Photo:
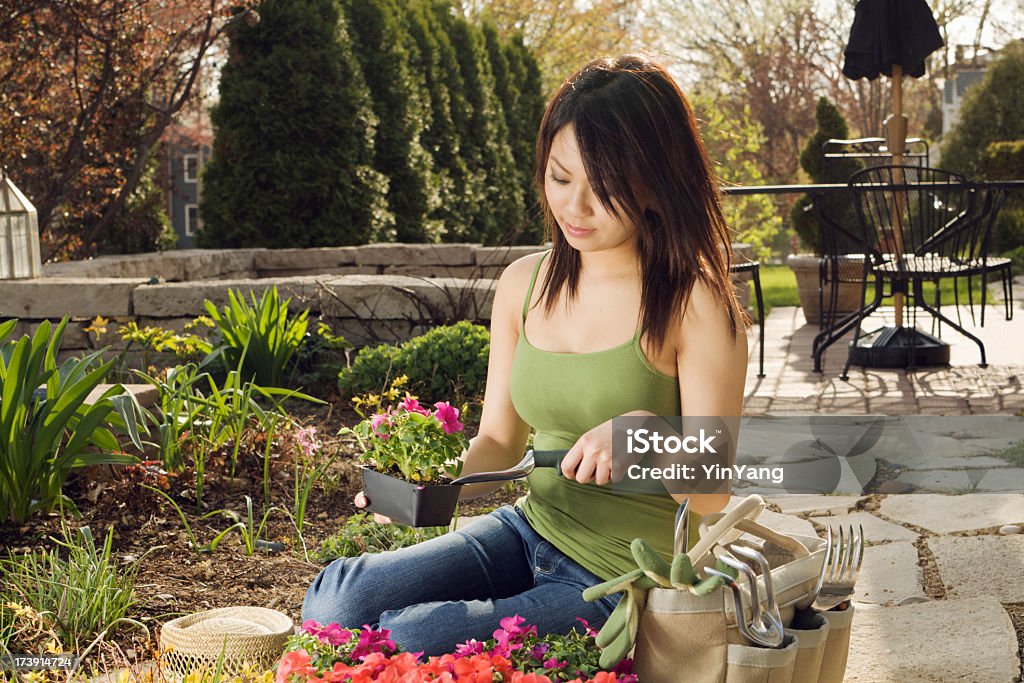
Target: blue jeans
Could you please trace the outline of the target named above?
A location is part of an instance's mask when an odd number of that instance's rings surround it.
[[[507,505],[457,531],[400,550],[335,560],[321,572],[307,591],[301,618],[326,624],[335,622],[349,629],[368,624],[391,630],[393,640],[408,651],[437,655],[453,651],[455,645],[470,639],[490,639],[503,617],[518,615],[537,627],[540,634],[566,633],[579,624],[575,617],[586,619],[595,629],[604,624],[619,598],[618,594],[593,602],[583,601],[581,591],[601,580],[556,549],[531,527],[520,510]]]

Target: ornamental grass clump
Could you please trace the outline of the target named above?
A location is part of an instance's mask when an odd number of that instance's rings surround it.
[[[89,526],[74,532],[64,526],[61,539],[54,539],[58,548],[41,550],[26,555],[0,560],[0,602],[10,605],[26,604],[32,613],[40,615],[63,644],[83,656],[89,644],[99,640],[117,628],[129,625],[146,630],[140,622],[128,616],[135,604],[135,583],[141,557],[120,567],[112,551],[113,529],[109,530],[102,544],[97,546]],[[17,618],[11,618],[7,630],[13,645],[23,648],[31,643],[18,642]]]
[[[254,293],[250,292],[252,304],[248,303],[241,292],[228,289],[229,304],[222,310],[209,300],[204,301],[204,306],[218,329],[223,341],[223,356],[229,370],[239,368],[245,378],[265,387],[283,387],[286,373],[291,368],[293,359],[306,338],[309,310],[305,310],[294,317],[289,316],[290,297],[280,302],[276,286],[263,292],[258,301]]]
[[[434,482],[445,476],[457,476],[458,458],[467,446],[463,423],[459,421],[460,411],[445,401],[435,403],[432,410],[420,405],[416,397],[407,394],[397,407],[392,406],[363,420],[353,428],[342,428],[338,434],[353,434],[363,452],[359,458],[381,473],[397,473],[407,480],[414,482]]]

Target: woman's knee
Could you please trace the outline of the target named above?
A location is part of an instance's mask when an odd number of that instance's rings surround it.
[[[302,621],[312,620],[323,624],[336,623],[346,628],[355,628],[367,623],[376,623],[380,613],[373,610],[374,594],[371,587],[373,572],[364,570],[360,567],[362,558],[339,558],[323,569],[307,590],[302,609]]]

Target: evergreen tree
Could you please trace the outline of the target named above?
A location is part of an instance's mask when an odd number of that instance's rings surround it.
[[[525,207],[524,226],[516,241],[521,244],[539,244],[543,238],[543,220],[537,195],[538,191],[533,182],[535,159],[536,140],[546,103],[543,96],[541,72],[537,60],[525,45],[521,35],[515,35],[503,45],[503,51],[508,64],[510,79],[517,92],[517,98],[509,126],[513,155],[521,177]]]
[[[356,56],[362,67],[362,74],[372,96],[374,112],[379,122],[375,143],[375,169],[389,178],[388,205],[395,217],[396,240],[400,242],[434,242],[440,236],[428,227],[431,159],[420,145],[419,138],[426,125],[426,106],[410,70],[409,40],[399,21],[394,0],[341,0]]]
[[[1018,40],[1006,46],[987,70],[981,81],[967,90],[957,123],[947,134],[942,147],[942,167],[974,178],[979,177],[984,171],[984,160],[993,142],[1024,140],[1024,55],[1024,40]]]
[[[471,175],[483,180],[483,202],[475,205],[475,212],[466,215],[471,221],[463,234],[449,232],[446,236],[454,241],[477,241],[492,245],[520,226],[524,215],[522,186],[518,183],[512,152],[508,142],[508,132],[501,106],[494,92],[494,77],[486,55],[482,32],[454,13],[448,3],[434,3],[434,14],[453,46],[462,83],[462,98],[456,97],[453,90],[452,105],[453,119],[460,134],[462,154]]]
[[[426,65],[425,83],[430,95],[430,121],[422,137],[422,144],[432,156],[438,180],[438,199],[430,217],[443,224],[442,240],[449,243],[470,240],[473,217],[485,206],[484,177],[471,171],[460,136],[469,118],[469,106],[464,94],[464,85],[455,51],[446,33],[441,17],[442,13],[452,11],[451,4],[443,0],[414,0],[406,4],[406,26]]]
[[[211,113],[215,132],[213,157],[205,170],[201,210],[205,226],[198,243],[211,247],[303,247],[365,243],[386,233],[394,223],[386,204],[387,179],[373,169],[373,136],[376,123],[367,89],[352,51],[343,18],[333,0],[265,0],[260,6],[261,21],[255,27],[239,31],[232,42],[228,61],[221,75],[220,100]]]
[[[847,123],[837,108],[825,97],[821,97],[816,106],[817,131],[807,142],[800,156],[800,165],[816,184],[835,183],[845,183],[852,174],[862,167],[861,161],[853,158],[824,158],[823,144],[830,139],[846,139],[850,136]],[[810,196],[805,195],[796,202],[791,211],[791,218],[795,229],[802,242],[817,253],[821,251],[818,222],[809,208],[813,202]],[[831,195],[818,200],[824,203],[823,209],[825,214],[857,235],[857,216],[848,197],[841,195]],[[857,244],[839,235],[839,243],[849,242],[850,251],[858,250]]]

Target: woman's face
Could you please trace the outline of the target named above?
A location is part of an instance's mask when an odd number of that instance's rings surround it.
[[[613,197],[613,201],[622,219],[612,215],[602,204],[591,188],[575,138],[572,125],[563,127],[554,137],[548,159],[545,177],[545,196],[562,234],[573,248],[586,252],[600,251],[634,243],[637,235],[637,227],[625,217],[625,213]]]

